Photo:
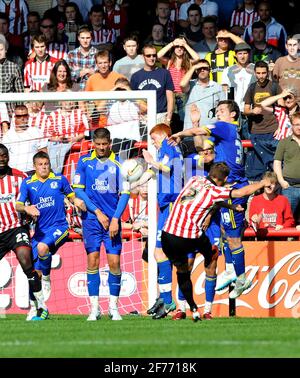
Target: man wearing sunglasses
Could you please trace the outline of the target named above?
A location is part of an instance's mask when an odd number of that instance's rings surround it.
[[[201,111],[201,122],[204,124],[209,124],[213,121],[211,109],[214,109],[217,105],[219,101],[225,99],[225,93],[220,85],[214,81],[210,80],[210,65],[208,61],[202,58],[198,63],[192,66],[183,77],[180,83],[183,92],[187,94],[188,96],[185,108],[184,130],[191,128],[192,124],[190,116],[190,108],[194,103]],[[197,76],[197,79],[192,79],[194,72]]]
[[[36,127],[28,127],[28,120],[29,116],[27,107],[24,105],[17,105],[13,116],[14,126],[10,128],[4,136],[2,141],[8,149],[10,157],[10,166],[27,173],[31,173],[34,169],[32,160],[35,153],[42,151],[47,152],[47,139],[44,138],[42,132]]]
[[[132,75],[130,85],[133,90],[155,90],[157,93],[157,123],[165,123],[170,125],[174,107],[173,93],[174,89],[172,78],[169,71],[163,68],[156,67],[157,55],[156,48],[152,45],[148,44],[144,46],[143,51],[142,51],[145,63],[144,68],[136,72]]]

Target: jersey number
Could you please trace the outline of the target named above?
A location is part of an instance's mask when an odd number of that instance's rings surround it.
[[[243,152],[242,145],[240,140],[236,140],[235,143],[235,144],[237,148],[237,153],[236,160],[236,164],[242,165],[243,156]]]
[[[24,242],[27,244],[29,244],[29,238],[27,234],[25,233],[18,233],[16,236],[16,242],[19,243],[23,241]]]

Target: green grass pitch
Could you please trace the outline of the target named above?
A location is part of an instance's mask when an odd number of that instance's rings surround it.
[[[272,318],[259,319],[255,318],[216,318],[210,321],[203,321],[194,323],[189,319],[178,321],[173,321],[169,318],[155,321],[150,318],[131,315],[123,316],[123,321],[114,322],[104,316],[98,322],[87,322],[85,316],[74,316],[52,315],[50,320],[35,322],[25,322],[25,315],[8,315],[0,320],[0,357],[45,357],[72,358],[91,357],[122,358],[131,357],[136,358],[143,357],[156,358],[171,357],[175,358],[228,357],[300,357],[300,319]]]

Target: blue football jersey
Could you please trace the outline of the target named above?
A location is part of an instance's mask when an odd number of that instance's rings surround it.
[[[214,138],[216,155],[215,162],[223,161],[227,163],[230,169],[230,173],[228,178],[228,182],[232,182],[237,181],[245,177],[245,173],[243,159],[243,149],[240,137],[238,133],[236,125],[230,123],[218,121],[214,124],[214,128],[210,129],[211,134]]]
[[[108,158],[102,160],[98,158],[95,151],[81,157],[78,162],[77,167],[73,181],[73,188],[80,188],[84,190],[92,203],[111,219],[117,209],[120,193],[128,193],[128,189],[123,191],[124,184],[120,169],[121,165],[117,156],[112,151]],[[89,216],[96,217],[94,213],[89,213]]]
[[[25,204],[27,201],[38,209],[40,213],[35,228],[35,234],[45,234],[53,226],[68,227],[64,202],[64,196],[71,197],[75,195],[66,177],[60,174],[55,174],[51,172],[45,181],[40,181],[36,175],[34,174],[28,178],[25,178],[22,183],[20,188],[20,192],[17,203]]]
[[[164,139],[158,152],[158,162],[165,166],[169,168],[169,172],[162,172],[160,169],[157,173],[158,189],[158,203],[161,208],[175,201],[182,188],[183,184],[183,158],[180,150],[178,146],[172,146],[168,144],[167,139]]]

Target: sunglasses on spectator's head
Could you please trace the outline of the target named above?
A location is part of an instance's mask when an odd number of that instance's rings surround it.
[[[174,48],[185,48],[183,46],[179,45],[175,45]]]
[[[156,59],[157,55],[158,54],[145,54],[143,55],[149,58],[152,57],[155,57]]]
[[[54,28],[54,25],[52,24],[48,24],[50,25],[41,25],[41,28],[46,28],[44,29],[49,28]]]
[[[292,96],[290,95],[288,95],[284,97],[283,96],[283,100],[292,99]]]

